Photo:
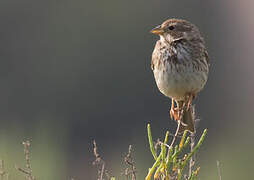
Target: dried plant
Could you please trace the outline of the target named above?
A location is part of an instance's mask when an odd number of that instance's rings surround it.
[[[125,157],[124,159],[125,163],[130,167],[127,167],[125,170],[124,176],[125,174],[126,180],[132,179],[130,180],[136,180],[136,170],[135,163],[134,161],[131,152],[132,154],[132,145],[129,145],[129,148],[128,153]]]
[[[9,178],[9,174],[5,171],[4,162],[3,160],[0,160],[0,180],[8,180]]]
[[[25,160],[26,162],[25,166],[27,167],[23,168],[22,168],[16,165],[15,166],[16,169],[21,172],[25,175],[26,180],[36,180],[34,176],[32,174],[32,169],[30,161],[30,153],[29,149],[30,147],[30,143],[29,141],[25,141],[26,142],[23,142],[24,150]]]
[[[97,180],[104,180],[104,178],[105,176],[107,180],[114,180],[114,177],[110,177],[109,173],[108,172],[105,168],[105,163],[99,154],[98,151],[97,145],[95,139],[93,142],[93,153],[95,157],[95,159],[93,163],[93,165],[97,166],[98,172],[98,176]]]
[[[217,168],[218,172],[219,180],[222,180],[221,170],[221,166],[219,161],[217,159]]]

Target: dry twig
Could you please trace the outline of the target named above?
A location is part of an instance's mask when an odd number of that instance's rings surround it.
[[[190,134],[191,141],[190,146],[191,153],[194,149],[195,145],[196,128],[193,133]],[[191,158],[189,164],[189,177],[191,177],[192,172],[195,162],[195,153]],[[196,122],[197,122],[196,120],[195,107],[194,105],[190,108],[192,108],[192,118],[194,121],[194,125],[195,123],[194,127],[196,127]]]
[[[95,158],[95,162],[94,160],[93,165],[96,165],[98,168],[98,180],[105,180],[103,179],[104,175],[105,175],[108,180],[112,179],[110,177],[110,176],[105,168],[105,163],[102,159],[98,152],[98,150],[97,145],[95,139],[93,142],[94,149],[93,147],[93,151]]]
[[[23,142],[24,149],[24,153],[26,162],[26,168],[17,167],[19,166],[15,165],[15,167],[16,169],[24,174],[25,174],[26,179],[29,180],[35,180],[35,178],[32,174],[32,170],[30,160],[30,152],[29,150],[30,146],[30,142],[28,141],[24,141],[26,142]]]
[[[9,178],[9,174],[5,171],[4,165],[4,161],[2,160],[0,160],[0,180],[4,180],[6,176],[6,180],[10,179]]]
[[[178,123],[176,131],[174,136],[173,137],[170,147],[172,148],[174,144],[179,131],[180,126],[181,122],[180,120],[176,123]]]
[[[125,163],[131,168],[126,168],[125,171],[126,180],[130,179],[127,177],[131,176],[131,180],[136,180],[136,170],[135,163],[131,154],[132,152],[132,145],[129,145],[129,148],[128,153],[125,157],[124,159]]]
[[[189,165],[189,177],[191,177],[193,167],[195,163],[195,155],[194,155],[190,158]],[[191,133],[190,138],[191,140],[190,147],[191,153],[194,149],[195,145],[195,133]]]
[[[219,178],[219,180],[222,180],[221,172],[221,168],[220,163],[217,159],[217,167]]]

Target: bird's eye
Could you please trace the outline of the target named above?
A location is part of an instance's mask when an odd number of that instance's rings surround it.
[[[174,30],[175,27],[173,26],[169,26],[168,29],[170,30]]]

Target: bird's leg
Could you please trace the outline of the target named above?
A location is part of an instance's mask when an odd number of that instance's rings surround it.
[[[170,115],[170,117],[173,121],[174,113],[175,113],[174,106],[174,99],[172,97],[171,102]]]
[[[188,125],[184,123],[182,119],[183,119],[184,112],[186,111],[186,101],[176,101],[177,106],[176,110],[177,108],[177,114],[175,114],[175,117],[174,115],[176,121],[182,125],[185,126],[186,126]]]
[[[177,106],[175,109],[175,101],[172,97],[171,105],[170,114],[170,116],[172,120],[175,119],[176,121],[179,120],[179,116],[180,118],[179,114],[179,110],[177,102],[176,101]]]
[[[194,95],[190,94],[189,96],[188,94],[187,101],[187,110],[189,110],[191,105],[192,105],[192,102]]]
[[[174,108],[174,118],[176,121],[180,121],[181,119],[181,107],[179,105],[178,101],[176,101],[177,106],[178,107]]]
[[[181,121],[182,119],[182,117],[184,113],[185,104],[187,103],[183,102],[177,102],[178,112],[178,120]]]

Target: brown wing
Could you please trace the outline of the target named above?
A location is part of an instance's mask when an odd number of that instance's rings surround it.
[[[159,39],[156,43],[154,50],[152,54],[151,65],[151,69],[154,70],[154,68],[158,61],[160,57],[160,50],[159,52],[161,44],[159,41]]]
[[[205,49],[204,55],[205,53],[205,58],[207,62],[208,66],[210,66],[210,60],[208,54],[208,53]]]

